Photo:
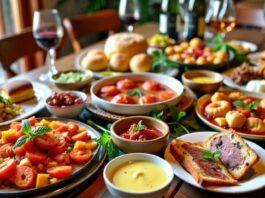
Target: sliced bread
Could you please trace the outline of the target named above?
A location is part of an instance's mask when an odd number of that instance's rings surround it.
[[[231,130],[229,131],[224,131],[211,136],[207,141],[203,143],[203,146],[207,149],[213,151],[220,151],[222,154],[220,158],[221,161],[227,169],[232,176],[237,180],[243,177],[252,166],[258,161],[259,157],[255,151],[246,144],[239,134]]]
[[[207,159],[202,157],[202,153],[206,151],[206,149],[199,145],[177,139],[172,141],[170,147],[170,151],[173,156],[193,177],[198,183],[204,186],[221,186],[219,185],[225,186],[236,185],[237,181],[230,175],[226,169],[219,160],[213,160]]]

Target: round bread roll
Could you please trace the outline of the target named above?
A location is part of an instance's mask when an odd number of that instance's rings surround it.
[[[111,69],[115,71],[124,72],[129,70],[129,62],[130,60],[128,55],[123,53],[116,53],[112,55],[109,62],[110,66]]]
[[[89,51],[85,57],[81,60],[81,66],[87,69],[94,71],[98,71],[107,69],[108,65],[108,60],[105,54],[102,50],[94,49],[90,51]]]
[[[108,58],[110,58],[112,54],[119,53],[124,53],[128,55],[130,57],[134,56],[135,54],[142,53],[146,52],[148,45],[147,41],[145,37],[139,34],[135,33],[116,33],[118,34],[111,35],[106,41],[104,50]]]
[[[132,59],[130,61],[130,70],[134,72],[146,72],[151,71],[152,67],[152,58],[146,54],[144,53],[140,53],[142,54],[138,54],[132,57]]]

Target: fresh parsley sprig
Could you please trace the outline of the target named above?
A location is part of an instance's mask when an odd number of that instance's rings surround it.
[[[38,136],[41,136],[51,131],[52,129],[50,127],[44,126],[40,126],[34,129],[32,129],[32,127],[29,121],[29,120],[25,119],[27,120],[22,120],[22,131],[25,135],[20,137],[16,142],[14,146],[12,147],[15,149],[19,147],[20,147],[25,144],[30,140],[32,140]]]
[[[200,155],[204,158],[209,159],[213,161],[216,161],[217,158],[221,157],[222,153],[219,151],[212,152],[210,151],[206,151],[204,152]]]
[[[179,64],[176,63],[168,59],[168,58],[165,53],[164,53],[161,51],[154,51],[152,54],[153,59],[152,68],[153,71],[159,73],[165,73],[169,70],[173,68],[179,68]]]
[[[144,96],[144,92],[137,88],[136,88],[132,90],[127,93],[131,96],[138,95],[139,97]]]
[[[118,156],[119,156],[119,151],[117,147],[113,142],[110,135],[111,132],[107,129],[95,123],[91,120],[88,120],[87,123],[95,128],[96,128],[102,131],[103,132],[100,138],[96,140],[98,144],[99,144],[105,148],[107,152],[108,158],[110,160]]]
[[[140,131],[146,128],[146,126],[141,123],[144,121],[140,120],[137,124],[137,126],[133,127],[132,130],[133,132]]]
[[[259,107],[260,101],[261,100],[256,100],[251,102],[250,104],[247,104],[243,101],[241,100],[237,100],[233,102],[233,105],[236,107],[241,107],[247,110],[248,110],[252,113],[256,115],[259,115],[260,114],[258,110],[257,109],[258,105]]]

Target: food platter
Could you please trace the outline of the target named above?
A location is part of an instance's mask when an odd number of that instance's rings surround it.
[[[210,127],[211,128],[218,131],[226,130],[228,128],[223,128],[212,122],[207,119],[204,114],[204,109],[206,105],[209,101],[211,97],[210,93],[206,95],[202,96],[197,102],[195,111],[200,120]],[[249,133],[242,132],[237,129],[233,129],[236,130],[242,137],[254,140],[265,141],[265,137],[264,132],[261,132],[259,135],[256,131],[256,133],[247,132]],[[260,98],[262,97],[260,94],[256,93],[241,91],[247,96],[256,97],[256,98]]]
[[[51,89],[47,86],[41,83],[32,81],[34,82],[30,82],[32,83],[36,98],[37,101],[21,104],[20,104],[22,107],[24,111],[19,115],[13,119],[2,122],[0,122],[0,126],[6,125],[11,123],[11,122],[23,119],[35,114],[39,111],[45,107],[45,101],[47,97],[51,94]]]
[[[10,197],[33,196],[39,196],[39,195],[47,193],[47,191],[52,192],[46,197],[54,196],[61,193],[74,187],[93,176],[103,163],[106,156],[106,153],[102,146],[98,146],[94,151],[93,153],[93,157],[86,164],[82,165],[74,165],[74,169],[75,169],[73,173],[69,178],[62,180],[59,181],[53,184],[50,184],[44,187],[36,188],[32,188],[27,190],[9,189],[11,188],[5,189],[1,189],[0,192],[0,196]],[[95,130],[91,127],[83,123],[76,121],[73,122],[77,123],[79,127],[82,127],[86,128],[91,138],[95,139],[100,137],[100,134]],[[66,123],[69,122],[73,121],[73,120],[61,118],[56,119],[54,118],[38,118],[38,120],[44,119],[48,121],[54,121],[54,120]]]
[[[255,43],[250,42],[241,40],[232,40],[228,42],[231,46],[235,48],[238,52],[242,53],[246,53],[247,54],[252,53],[257,51],[258,47]],[[237,46],[239,46],[237,47],[241,49],[237,49],[236,45]]]
[[[88,97],[87,104],[86,106],[88,111],[89,111],[94,115],[99,118],[107,121],[111,121],[112,122],[123,118],[128,117],[128,116],[117,114],[104,110],[99,107],[94,103],[91,101],[91,97]],[[185,90],[180,101],[176,106],[179,110],[186,111],[191,107],[195,99],[195,95],[191,89],[187,87],[185,87]]]
[[[171,165],[176,176],[193,186],[198,188],[214,192],[236,194],[241,193],[245,193],[260,189],[265,187],[265,174],[264,170],[265,158],[265,150],[256,144],[250,141],[246,140],[245,141],[252,149],[256,151],[260,158],[258,162],[253,166],[251,173],[248,177],[243,179],[237,186],[219,187],[208,187],[206,188],[198,184],[193,178],[179,163],[170,153],[170,143],[167,147],[165,153],[165,158]],[[192,133],[179,137],[178,139],[190,142],[200,142],[205,141],[212,135],[216,132],[196,132]]]

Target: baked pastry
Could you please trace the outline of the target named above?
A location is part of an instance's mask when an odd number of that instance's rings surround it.
[[[237,181],[231,176],[223,165],[218,159],[214,161],[209,159],[203,158],[201,154],[207,150],[199,145],[177,139],[174,139],[170,146],[170,152],[179,163],[190,173],[197,182],[203,186],[212,186],[219,185],[228,186],[237,184]]]
[[[102,50],[94,49],[92,50],[90,50],[87,54],[81,61],[81,66],[87,69],[94,71],[98,71],[107,69],[108,65],[108,60],[105,54]]]
[[[130,58],[136,54],[146,52],[148,45],[147,41],[145,37],[139,34],[135,33],[129,33],[125,32],[127,33],[120,33],[114,34],[109,37],[108,38],[105,43],[105,47],[104,49],[105,53],[109,59],[112,55],[112,54],[119,53],[123,53],[127,54]]]
[[[232,176],[237,180],[243,177],[252,166],[258,161],[259,157],[254,150],[247,145],[244,141],[236,132],[230,131],[223,131],[212,136],[205,142],[203,144],[208,150],[215,151],[220,151],[222,154],[220,158],[221,161],[227,169]]]
[[[109,63],[111,70],[122,72],[128,71],[129,69],[129,62],[130,60],[128,55],[124,53],[116,53],[112,55],[110,59]]]
[[[35,97],[35,93],[33,87],[33,86],[30,81],[26,80],[18,80],[14,81],[14,80],[8,83],[1,88],[1,95],[4,97],[9,98],[15,103],[19,103],[24,102],[28,100],[36,98]]]
[[[152,67],[152,58],[148,55],[144,53],[139,53],[141,54],[138,54],[132,57],[132,59],[130,61],[130,70],[134,72],[146,72],[151,71]]]

